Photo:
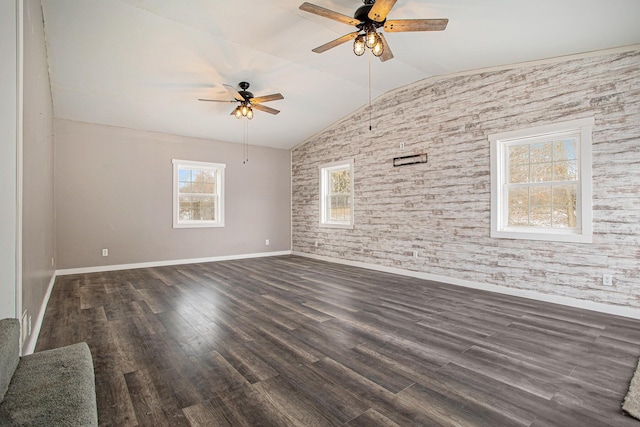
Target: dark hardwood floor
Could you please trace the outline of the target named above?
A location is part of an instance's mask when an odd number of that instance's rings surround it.
[[[307,426],[640,426],[639,422],[622,414],[620,408],[640,352],[640,321],[561,306],[291,256],[264,258],[58,277],[49,302],[36,351],[87,341],[94,356],[100,425]]]

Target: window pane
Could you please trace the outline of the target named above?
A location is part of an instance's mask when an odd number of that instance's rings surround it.
[[[202,215],[201,219],[204,220],[209,220],[214,221],[215,219],[215,205],[212,201],[211,203],[204,203],[201,207],[201,215]]]
[[[190,179],[194,182],[215,182],[215,173],[210,171],[194,170],[192,170],[191,173],[192,179]]]
[[[530,145],[530,159],[531,163],[539,163],[548,162],[552,161],[552,145],[549,141],[548,143],[535,143]]]
[[[216,193],[216,187],[214,183],[204,183],[203,186],[203,193],[214,194]]]
[[[553,186],[553,205],[568,205],[575,206],[576,204],[577,185],[573,184],[569,185]]]
[[[542,163],[538,164],[532,164],[530,168],[531,182],[547,182],[553,180],[552,167],[552,163]]]
[[[211,196],[202,196],[180,195],[179,200],[179,216],[181,220],[187,220],[191,221],[198,220],[204,220],[211,221],[215,220],[215,198]]]
[[[350,197],[347,195],[332,195],[328,197],[328,205],[329,209],[328,216],[330,221],[350,221]]]
[[[180,195],[179,198],[179,216],[180,220],[190,220],[191,218],[191,208],[190,210],[191,202],[191,196]]]
[[[329,184],[329,189],[330,193],[335,194],[335,193],[342,194],[350,192],[350,174],[348,169],[343,170],[333,171],[329,174],[330,183]]]
[[[576,225],[576,216],[575,211],[572,207],[566,206],[562,206],[558,207],[554,206],[553,215],[553,227],[570,228],[574,228]]]
[[[185,183],[180,183],[180,185],[179,192],[184,194],[197,193],[197,184],[195,184],[191,182],[187,182]]]
[[[205,193],[214,194],[216,189],[215,180],[215,172],[210,171],[206,171],[183,169],[179,169],[179,193]]]
[[[577,180],[577,164],[575,160],[570,160],[568,161],[559,161],[554,163],[554,181],[570,181]]]
[[[562,186],[554,186],[553,190],[554,226],[567,227],[576,227],[577,225],[576,213],[577,203],[577,185],[566,185]]]
[[[530,226],[538,226],[549,227],[552,225],[551,218],[551,206],[532,206],[530,210]]]
[[[215,175],[213,172],[209,171],[194,171],[194,181],[201,182],[211,183],[215,182]]]
[[[192,192],[190,190],[191,186],[190,182],[181,182],[183,181],[179,182],[179,192],[182,193],[188,193]]]
[[[529,164],[529,145],[518,145],[514,146],[509,146],[509,162],[512,164]]]
[[[555,161],[562,160],[573,160],[577,159],[577,147],[578,139],[575,137],[574,137],[554,142],[553,155]]]
[[[509,183],[529,183],[529,164],[510,164],[509,171]]]
[[[529,226],[528,211],[527,207],[518,206],[509,206],[508,219],[508,226],[512,227],[513,226]]]
[[[508,215],[507,222],[508,226],[576,227],[576,193],[577,185],[557,186],[552,186],[552,181],[578,181],[578,176],[576,154],[577,138],[573,137],[552,142],[536,143],[508,147],[509,153],[509,184],[544,183],[550,183],[544,186],[535,185],[528,188],[508,188]]]
[[[551,206],[552,186],[537,186],[532,188],[531,187],[530,196],[531,194],[530,201],[531,206]]]
[[[529,188],[516,188],[508,190],[508,226],[523,226],[528,225],[529,219],[528,220],[529,200]]]

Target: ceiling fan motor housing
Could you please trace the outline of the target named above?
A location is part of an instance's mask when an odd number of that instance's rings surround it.
[[[383,26],[386,20],[386,19],[380,22],[370,19],[368,15],[370,10],[373,6],[373,2],[370,4],[366,4],[359,7],[356,11],[354,15],[354,19],[360,20],[360,24],[356,27],[362,29],[368,26],[373,26],[374,28],[378,28]]]
[[[244,99],[246,101],[250,101],[248,100],[254,97],[252,93],[246,90],[251,86],[248,82],[240,82],[238,85],[242,90],[238,92]]]
[[[243,90],[238,92],[244,99],[245,101],[249,101],[251,98],[255,98],[254,97],[253,93],[246,91]]]

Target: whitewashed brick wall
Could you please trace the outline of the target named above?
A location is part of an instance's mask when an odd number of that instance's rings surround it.
[[[640,307],[640,51],[606,54],[446,78],[424,80],[378,98],[373,105],[374,130],[369,132],[369,111],[359,110],[292,151],[293,250],[308,253],[423,272],[482,283],[511,287],[611,304]],[[593,136],[593,244],[490,239],[490,164],[488,134],[592,116],[596,118]],[[318,223],[319,164],[355,158],[355,226],[353,230],[319,228]],[[428,152],[428,163],[393,168],[392,157]],[[613,273],[614,287],[602,287],[602,272]],[[415,249],[421,256],[416,260],[411,255]]]

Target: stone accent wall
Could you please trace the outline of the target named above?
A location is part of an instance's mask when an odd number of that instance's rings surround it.
[[[410,270],[480,283],[510,287],[610,304],[640,307],[640,50],[607,53],[456,76],[427,79],[383,95],[373,103],[373,131],[369,131],[369,109],[359,110],[297,147],[292,151],[292,247],[293,251]],[[488,135],[517,129],[594,116],[595,122],[593,137],[593,244],[500,239],[490,238],[490,160]],[[323,163],[355,158],[355,226],[353,230],[319,228],[319,168]],[[428,152],[428,163],[401,167],[392,167],[393,157]],[[613,273],[613,287],[602,286],[602,273]]]

